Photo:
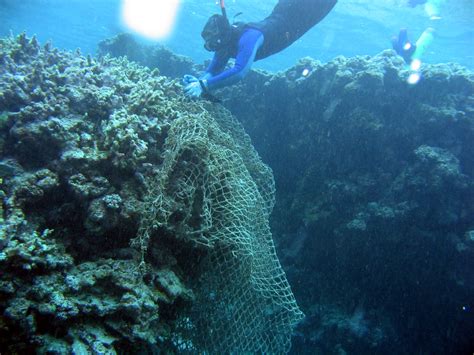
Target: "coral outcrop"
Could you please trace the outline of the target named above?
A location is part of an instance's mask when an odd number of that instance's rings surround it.
[[[161,45],[148,45],[140,44],[131,34],[123,33],[99,42],[98,47],[98,55],[101,56],[109,55],[113,57],[119,57],[124,56],[128,59],[150,68],[159,68],[162,75],[174,78],[181,78],[186,74],[196,75],[203,68],[196,64],[189,58],[185,56],[178,55]]]
[[[159,267],[150,264],[146,278],[137,266],[140,252],[129,247],[130,241],[136,234],[140,218],[141,201],[145,192],[144,179],[152,164],[160,161],[159,150],[171,120],[192,104],[180,97],[180,86],[151,71],[143,69],[124,60],[104,59],[100,62],[76,53],[63,53],[47,44],[41,47],[34,38],[28,38],[23,34],[15,38],[1,39],[0,62],[0,106],[2,110],[1,151],[2,228],[0,233],[0,304],[1,314],[0,347],[8,352],[36,351],[58,353],[76,352],[115,353],[120,349],[151,349],[169,340],[169,311],[176,302],[192,300],[192,291],[185,286],[170,252]]]
[[[326,65],[306,57],[289,70],[274,75],[256,70],[238,85],[220,92],[225,104],[242,122],[262,157],[272,168],[275,175],[277,196],[272,225],[285,265],[290,266],[289,278],[297,285],[295,292],[307,316],[294,352],[328,353],[413,352],[423,348],[425,352],[461,352],[474,347],[470,333],[474,328],[470,295],[474,294],[472,273],[474,252],[470,238],[474,223],[474,74],[457,64],[422,65],[420,83],[408,85],[409,70],[394,52],[386,51],[374,57],[336,58]],[[356,310],[364,316],[363,333],[343,324],[350,324]]]
[[[269,227],[269,215],[274,205],[274,182],[271,170],[261,162],[243,129],[229,113],[221,107],[185,98],[180,84],[123,58],[113,59],[107,56],[96,59],[54,49],[22,34],[15,38],[0,39],[0,195],[2,199],[0,238],[0,350],[9,353],[97,353],[104,354],[150,352],[261,352],[284,353],[289,349],[292,329],[302,317],[276,256]]]

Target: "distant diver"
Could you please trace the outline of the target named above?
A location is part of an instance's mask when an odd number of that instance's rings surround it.
[[[198,97],[202,95],[209,95],[212,90],[236,83],[248,73],[254,61],[262,59],[281,51],[289,46],[319,22],[330,12],[338,0],[280,0],[268,17],[259,22],[245,23],[241,22],[230,24],[226,14],[224,0],[220,0],[222,15],[216,14],[209,18],[201,34],[205,42],[204,48],[209,51],[215,52],[213,59],[203,75],[199,79],[191,75],[185,75],[183,79],[185,95],[192,97]],[[234,67],[224,70],[230,58],[235,58]]]
[[[405,61],[409,65],[415,60],[421,60],[422,55],[425,53],[428,47],[432,43],[434,36],[434,29],[430,27],[426,29],[415,43],[410,42],[408,38],[408,33],[406,29],[402,28],[399,33],[398,37],[392,37],[392,47]]]

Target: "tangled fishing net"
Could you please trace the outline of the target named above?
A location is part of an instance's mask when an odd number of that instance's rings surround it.
[[[138,238],[143,249],[150,247],[152,238],[159,238],[155,230],[164,229],[172,232],[175,238],[193,245],[202,252],[197,265],[198,272],[193,281],[194,301],[191,307],[180,314],[174,340],[183,351],[213,353],[285,353],[289,350],[292,330],[302,316],[276,254],[269,226],[269,216],[274,205],[275,192],[272,171],[261,161],[241,127],[226,111],[216,109],[218,114],[211,115],[206,110],[178,118],[171,123],[165,143],[163,161],[158,173],[148,181],[149,194]]]

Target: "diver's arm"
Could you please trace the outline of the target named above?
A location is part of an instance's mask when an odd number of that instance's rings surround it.
[[[214,55],[212,60],[206,71],[199,79],[191,75],[184,75],[183,79],[183,83],[185,86],[184,91],[186,96],[193,97],[198,97],[204,92],[208,91],[207,80],[218,74],[224,70],[227,63],[230,58],[226,51],[217,51]]]
[[[214,55],[212,60],[205,72],[199,79],[201,80],[210,78],[222,72],[227,64],[230,58],[227,54],[226,51],[217,51]]]
[[[233,67],[217,75],[207,78],[206,83],[207,89],[211,90],[233,84],[242,79],[249,71],[255,59],[256,54],[258,50],[263,43],[264,37],[261,31],[254,29],[247,29],[242,35],[239,41],[238,48],[238,52],[235,63]],[[208,72],[212,73],[208,68]],[[211,62],[210,68],[212,66]]]

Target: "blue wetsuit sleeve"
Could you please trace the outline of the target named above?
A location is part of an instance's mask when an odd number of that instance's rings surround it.
[[[213,58],[211,62],[206,70],[204,77],[211,77],[216,75],[220,73],[224,70],[226,65],[230,58],[225,52],[216,52],[213,57]]]
[[[258,50],[263,43],[264,37],[261,31],[250,28],[243,33],[239,41],[238,48],[238,52],[235,63],[233,67],[207,79],[207,85],[210,90],[233,84],[242,79],[249,71],[255,59],[256,54]],[[212,62],[210,66],[212,66]]]

